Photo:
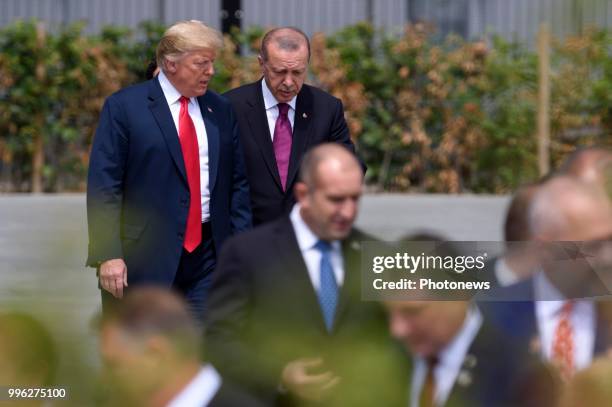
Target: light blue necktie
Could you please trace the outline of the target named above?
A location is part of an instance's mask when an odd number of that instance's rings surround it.
[[[331,332],[333,325],[338,299],[338,288],[333,269],[331,259],[331,252],[332,248],[329,242],[319,240],[315,246],[321,253],[320,270],[320,279],[319,302],[323,316],[328,332]]]

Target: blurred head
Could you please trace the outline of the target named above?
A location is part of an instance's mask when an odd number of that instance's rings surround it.
[[[410,353],[426,358],[436,356],[452,341],[463,325],[467,313],[468,302],[464,301],[389,301],[384,303],[388,314],[390,334],[397,340],[403,344]]]
[[[262,40],[261,52],[258,58],[266,84],[279,103],[287,103],[298,94],[306,78],[310,53],[310,46],[308,38],[301,30],[291,27],[282,27],[273,29],[266,33]]]
[[[150,287],[133,289],[110,316],[105,315],[101,328],[100,337],[101,353],[107,377],[128,400],[142,400],[150,397],[170,381],[169,372],[177,374],[186,366],[199,365],[199,360],[201,341],[199,331],[183,300],[176,295],[162,288]]]
[[[213,65],[218,51],[223,47],[223,40],[221,34],[216,30],[196,20],[189,20],[176,23],[166,30],[157,47],[156,55],[157,64],[177,90],[185,97],[196,97],[204,94],[214,73]]]
[[[605,183],[605,168],[612,163],[612,150],[601,147],[589,147],[575,150],[566,160],[559,169],[560,174],[576,178],[585,182],[603,186]]]
[[[57,354],[53,339],[47,329],[39,322],[29,315],[18,313],[0,314],[0,384],[18,387],[42,387],[52,385],[58,362]]]
[[[506,215],[504,226],[504,237],[506,244],[506,250],[503,256],[507,267],[509,267],[516,276],[522,279],[530,276],[537,267],[539,263],[539,256],[540,250],[537,244],[532,241],[531,229],[529,225],[528,210],[536,191],[538,190],[539,184],[534,183],[521,186],[516,191],[509,205]]]
[[[572,295],[583,296],[597,285],[600,286],[602,279],[609,278],[612,270],[612,206],[602,188],[569,177],[560,176],[549,179],[536,193],[529,209],[530,229],[535,240],[554,243],[547,243],[542,265],[550,280],[564,293],[568,296]]]
[[[528,209],[534,195],[538,188],[538,184],[528,184],[522,186],[517,189],[509,205],[506,215],[504,227],[504,237],[506,242],[523,241],[531,240],[531,236],[528,219]]]
[[[540,187],[533,197],[533,201],[529,208],[529,220],[531,233],[535,239],[543,241],[585,241],[607,239],[612,235],[612,209],[610,201],[602,190],[584,182],[565,176],[558,176],[551,179]]]
[[[300,213],[305,222],[318,238],[329,241],[344,239],[349,235],[358,212],[358,205],[362,192],[363,172],[355,156],[343,146],[337,144],[327,143],[318,146],[309,151],[304,157],[300,170],[300,181],[296,183],[294,190],[296,198],[301,207]]]

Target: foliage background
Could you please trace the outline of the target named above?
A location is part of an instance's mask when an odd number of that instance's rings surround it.
[[[392,36],[363,22],[346,28],[328,37],[320,33],[313,36],[309,82],[325,89],[343,100],[351,134],[369,168],[366,180],[372,189],[382,191],[474,192],[504,193],[537,176],[535,130],[537,103],[537,55],[525,46],[498,39],[471,41],[452,36],[440,41],[433,27],[422,24],[407,26],[401,35]],[[144,79],[144,72],[164,27],[147,21],[135,31],[120,27],[107,27],[98,35],[84,35],[80,24],[49,30],[39,21],[20,21],[0,30],[0,192],[84,191],[89,149],[103,100],[114,91]],[[551,149],[553,167],[578,145],[612,145],[612,34],[606,30],[585,29],[582,35],[552,42]],[[260,78],[256,57],[263,29],[259,28],[225,37],[225,49],[218,55],[212,87],[218,93]]]

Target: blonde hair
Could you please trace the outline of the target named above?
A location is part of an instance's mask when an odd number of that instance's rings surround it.
[[[200,21],[196,20],[186,20],[175,23],[166,30],[159,43],[156,50],[156,58],[158,66],[165,71],[165,61],[176,61],[189,52],[203,49],[210,50],[217,52],[223,47],[223,38],[220,32],[213,28],[206,25]]]

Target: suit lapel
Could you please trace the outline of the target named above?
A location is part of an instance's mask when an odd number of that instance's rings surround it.
[[[359,286],[360,276],[360,249],[361,243],[353,232],[349,237],[342,242],[342,251],[344,266],[344,282],[339,293],[339,299],[334,322],[334,332],[346,315],[351,298],[354,294],[354,287]]]
[[[263,79],[253,84],[254,89],[251,95],[246,102],[249,107],[247,114],[247,118],[255,143],[258,147],[260,151],[268,169],[278,188],[282,190],[282,186],[279,175],[273,147],[272,142],[272,136],[269,129],[261,85]]]
[[[297,97],[292,140],[292,144],[287,183],[289,191],[297,174],[301,160],[304,154],[309,141],[310,129],[313,118],[313,100],[311,92],[307,85],[304,85],[299,93]]]
[[[214,111],[208,102],[207,94],[206,94],[198,98],[198,101],[206,130],[208,145],[209,173],[209,190],[212,192],[214,188],[219,164],[219,153],[220,133],[217,118]]]
[[[309,320],[322,332],[327,332],[318,300],[318,296],[312,284],[308,271],[298,244],[292,224],[288,217],[284,217],[282,221],[278,223],[275,230],[276,246],[278,250],[281,267],[281,272],[291,273],[290,283],[295,285],[299,294],[299,300],[303,309],[307,311]]]
[[[187,178],[178,135],[170,110],[160,85],[158,79],[150,81],[149,88],[149,107],[161,131],[171,156],[175,164],[185,183],[187,184]]]

